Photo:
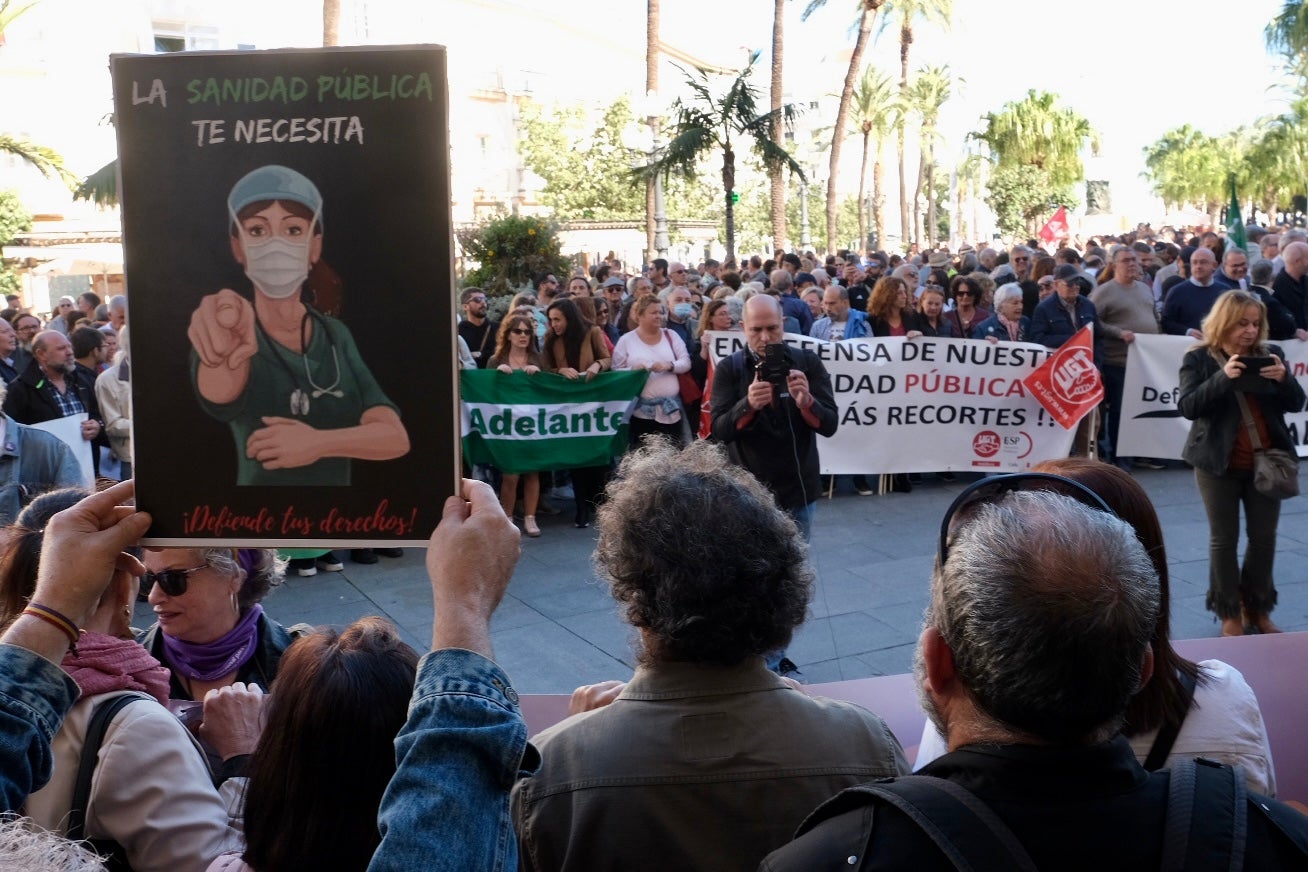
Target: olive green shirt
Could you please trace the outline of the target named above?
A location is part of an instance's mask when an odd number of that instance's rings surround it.
[[[349,331],[338,319],[316,314],[306,355],[300,355],[267,338],[263,331],[257,331],[258,352],[250,361],[249,377],[244,393],[231,403],[214,404],[201,397],[198,388],[199,357],[191,351],[191,378],[202,408],[211,416],[230,425],[235,445],[239,485],[323,486],[345,486],[351,483],[351,459],[343,457],[328,457],[306,467],[268,470],[245,454],[248,436],[265,426],[262,417],[282,417],[297,420],[319,430],[341,429],[358,426],[365,410],[383,405],[399,411],[397,406],[388,399],[361,358]],[[308,414],[294,414],[290,398],[297,389],[309,398]]]

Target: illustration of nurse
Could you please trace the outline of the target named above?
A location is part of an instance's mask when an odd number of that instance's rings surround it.
[[[387,398],[362,359],[345,324],[315,308],[314,276],[333,273],[322,260],[322,197],[316,186],[303,174],[283,166],[267,165],[245,175],[233,187],[228,198],[231,252],[253,285],[253,301],[229,287],[204,297],[192,315],[189,330],[192,381],[202,408],[212,417],[228,423],[236,443],[238,485],[349,485],[352,459],[382,461],[405,456],[411,444],[397,407]]]

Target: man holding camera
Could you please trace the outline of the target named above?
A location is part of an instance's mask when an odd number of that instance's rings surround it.
[[[749,298],[744,307],[743,323],[747,347],[722,360],[716,368],[711,395],[712,438],[726,445],[732,461],[753,473],[774,494],[779,506],[794,518],[807,542],[810,536],[814,506],[821,489],[817,435],[832,436],[839,427],[830,377],[818,356],[809,350],[782,345],[783,316],[779,300],[765,294]]]

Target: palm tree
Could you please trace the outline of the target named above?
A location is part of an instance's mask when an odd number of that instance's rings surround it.
[[[1283,55],[1289,65],[1302,75],[1305,71],[1305,61],[1308,61],[1308,3],[1303,0],[1285,0],[1280,11],[1266,27],[1264,33],[1268,50]]]
[[[339,46],[339,31],[341,7],[340,0],[323,0],[323,46]]]
[[[717,93],[707,71],[698,68],[694,73],[684,70],[686,84],[693,94],[691,100],[678,99],[671,108],[674,118],[670,141],[656,160],[640,170],[645,175],[662,174],[665,178],[674,172],[687,178],[694,177],[701,160],[716,150],[722,153],[722,177],[725,200],[727,261],[735,261],[734,201],[737,145],[742,141],[758,155],[769,170],[778,165],[805,179],[802,167],[771,135],[774,112],[759,113],[757,107],[759,94],[749,80],[760,53],[754,52],[744,69],[729,83],[724,91]],[[785,123],[790,123],[796,114],[793,105],[784,105],[779,113]]]
[[[910,99],[920,118],[920,156],[918,177],[914,198],[914,237],[916,242],[921,221],[920,206],[924,183],[926,188],[927,204],[927,219],[925,237],[926,245],[934,245],[937,222],[937,208],[934,190],[936,130],[941,109],[950,96],[952,78],[947,65],[942,67],[924,67],[919,70],[910,90]]]
[[[6,154],[15,157],[39,171],[45,179],[58,178],[71,188],[75,187],[78,182],[78,178],[65,167],[62,156],[53,149],[30,141],[26,138],[0,133],[0,154]],[[17,4],[10,0],[0,0],[0,38],[9,24],[38,4],[40,0]]]
[[[910,90],[909,71],[909,57],[914,38],[913,25],[919,17],[930,23],[936,23],[945,28],[949,27],[952,16],[952,0],[895,0],[892,8],[896,12],[900,28],[900,63],[901,67],[900,94],[907,102]],[[901,223],[901,233],[905,246],[908,240],[909,214],[905,168],[905,118],[901,122],[897,130],[899,158],[898,162]],[[917,230],[914,224],[913,237],[917,237]]]
[[[53,149],[13,135],[0,133],[0,153],[14,156],[37,170],[47,179],[56,178],[62,181],[72,189],[79,183],[77,177],[65,167],[63,157]]]
[[[783,84],[783,33],[784,13],[786,0],[774,0],[774,15],[772,39],[770,107],[773,117],[771,136],[774,142],[781,143],[783,139],[781,111],[784,93]],[[785,205],[786,185],[783,175],[783,168],[778,164],[769,171],[772,243],[773,249],[786,247],[787,228]]]
[[[1056,95],[1031,89],[1023,100],[1008,103],[998,112],[986,113],[983,117],[984,129],[968,134],[971,138],[985,142],[998,166],[1030,165],[1044,171],[1054,186],[1073,184],[1085,176],[1079,152],[1089,143],[1093,153],[1098,153],[1099,137],[1085,118],[1071,109],[1056,106]]]
[[[660,43],[659,0],[647,0],[646,57],[646,95],[657,95],[659,84]],[[652,174],[646,181],[646,245],[647,259],[654,259],[656,250],[656,190]],[[658,136],[658,119],[652,116],[650,121],[652,141],[657,142]]]
[[[884,145],[904,107],[889,75],[869,65],[864,70],[854,91],[851,105],[849,134],[858,134],[862,140],[862,157],[858,192],[860,246],[867,245],[868,217],[879,245],[884,241],[885,230],[884,161]],[[867,169],[874,152],[872,206],[869,217],[864,210]]]
[[[858,0],[858,31],[841,92],[839,105],[833,131],[829,160],[829,170],[826,195],[827,253],[834,255],[838,213],[837,186],[840,152],[846,129],[852,97],[861,66],[861,60],[877,14],[886,0]],[[828,0],[811,0],[800,18],[805,21],[816,11],[824,6]]]

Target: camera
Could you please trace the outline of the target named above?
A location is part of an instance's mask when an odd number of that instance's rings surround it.
[[[762,379],[774,385],[779,390],[779,396],[784,397],[788,396],[787,384],[790,371],[795,366],[788,346],[782,342],[766,345],[764,354],[758,365],[758,371]]]

